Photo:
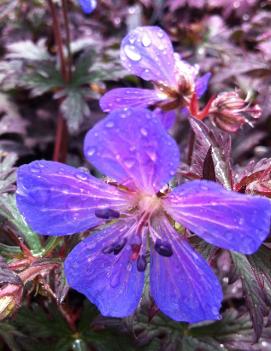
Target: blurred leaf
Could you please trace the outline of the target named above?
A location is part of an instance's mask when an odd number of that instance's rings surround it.
[[[93,74],[91,74],[90,69],[94,61],[96,56],[96,52],[92,48],[88,48],[87,50],[82,53],[78,59],[75,64],[75,69],[73,73],[72,74],[72,80],[71,85],[75,86],[79,86],[84,84],[88,84],[93,81],[92,80]]]
[[[67,121],[68,127],[70,132],[73,133],[77,132],[79,129],[79,127],[83,120],[85,116],[89,115],[90,111],[84,97],[85,95],[83,90],[75,89],[66,90],[67,95],[61,104],[61,110],[64,116]]]
[[[33,43],[35,42],[29,40],[16,42],[8,45],[6,49],[10,52],[5,56],[10,59],[21,59],[35,61],[42,61],[51,60],[52,58],[49,54],[46,46],[45,45],[45,39],[40,39],[37,43]]]
[[[17,160],[17,155],[14,153],[10,153],[0,152],[0,194],[6,193],[15,190],[15,186],[14,184],[16,180],[16,172],[14,166],[14,165]]]
[[[10,350],[15,351],[21,351],[21,350],[16,340],[16,337],[18,337],[22,336],[22,333],[15,328],[15,327],[10,324],[6,322],[0,322],[0,335],[10,349]]]
[[[7,95],[3,94],[0,93],[0,136],[6,134],[6,133],[25,134],[26,132],[26,123],[21,117],[15,104],[13,103],[9,100]]]
[[[59,88],[64,86],[64,84],[60,71],[56,69],[54,62],[42,62],[37,65],[22,76],[19,84],[24,87],[31,90],[32,96],[38,96],[55,89],[59,89]]]
[[[190,336],[185,336],[182,341],[182,347],[177,350],[182,351],[201,351],[199,350],[206,351],[219,351],[217,350],[223,351],[227,351],[228,349],[224,347],[224,345],[216,341],[212,338],[210,337],[206,337],[205,340],[201,340]]]

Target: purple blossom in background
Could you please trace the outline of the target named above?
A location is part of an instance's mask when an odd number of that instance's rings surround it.
[[[100,310],[104,316],[124,317],[132,314],[139,303],[142,293],[146,268],[150,259],[150,293],[160,310],[175,320],[190,322],[218,319],[222,295],[222,291],[218,280],[204,259],[190,246],[186,237],[175,230],[173,223],[176,221],[211,244],[247,254],[255,252],[269,233],[271,210],[270,200],[262,197],[245,195],[225,190],[220,184],[207,181],[192,181],[170,190],[167,184],[177,171],[180,156],[177,144],[168,134],[155,114],[140,108],[116,110],[90,130],[85,139],[84,150],[86,158],[101,172],[111,178],[105,182],[83,171],[57,162],[36,161],[18,168],[17,206],[33,230],[45,235],[65,235],[83,231],[95,226],[103,224],[95,233],[77,245],[65,260],[65,272],[69,285],[87,296]]]
[[[194,93],[199,97],[206,91],[211,74],[208,73],[197,79],[199,68],[196,66],[192,66],[181,59],[179,54],[174,53],[172,45],[170,40],[166,33],[159,27],[145,26],[147,27],[139,27],[132,31],[122,40],[120,52],[121,62],[128,71],[154,84],[154,89],[130,88],[117,88],[110,91],[103,96],[100,101],[100,105],[103,111],[108,112],[118,108],[129,107],[157,107],[164,111],[172,110],[189,106],[191,98]]]
[[[84,12],[84,13],[88,14],[92,13],[95,9],[97,5],[97,1],[95,0],[78,0],[79,3],[81,7]]]

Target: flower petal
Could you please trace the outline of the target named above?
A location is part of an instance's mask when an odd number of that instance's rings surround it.
[[[134,88],[116,88],[118,89],[113,89],[105,94],[100,100],[100,105],[102,110],[106,112],[112,111],[115,109],[129,107],[147,107],[157,102],[165,100],[167,96],[165,96],[157,91],[148,89]]]
[[[145,80],[150,81],[150,80],[162,83],[173,88],[177,85],[174,72],[175,70],[175,62],[173,48],[170,40],[168,36],[161,28],[153,26],[146,26],[144,27],[139,27],[132,31],[122,40],[121,49],[121,60],[126,69]]]
[[[269,199],[257,196],[252,196],[235,193],[227,190],[217,183],[205,181],[193,181],[177,187],[168,196],[164,201],[165,209],[173,218],[208,242],[222,248],[234,250],[246,254],[250,254],[256,251],[268,235],[270,230],[271,206],[271,202]]]
[[[95,0],[78,0],[79,4],[80,4],[83,11],[87,14],[88,14],[92,13],[95,9],[97,5],[97,1]]]
[[[140,189],[151,193],[156,192],[169,181],[175,173],[179,163],[179,153],[178,148],[173,138],[169,136],[158,119],[155,114],[145,109],[136,108],[138,109],[130,109],[116,110],[110,113],[108,117],[97,123],[95,127],[88,132],[85,141],[84,149],[86,157],[92,164],[105,174],[113,178],[117,181],[134,189]]]
[[[194,251],[187,241],[176,233],[166,219],[161,221],[156,229],[164,240],[168,240],[173,249],[173,255],[169,257],[162,256],[153,249],[151,253],[151,269],[150,274],[151,294],[160,310],[174,320],[194,323],[206,320],[211,320],[220,319],[219,310],[223,296],[221,287],[217,278],[211,269],[202,257]]]
[[[70,234],[85,230],[102,222],[103,221],[95,216],[95,209],[100,208],[109,208],[116,211],[121,211],[129,207],[129,195],[111,186],[81,170],[57,162],[47,161],[33,161],[35,162],[19,167],[17,175],[17,188],[16,199],[18,208],[31,228],[40,234],[53,235],[63,235]]]
[[[68,256],[65,261],[65,273],[68,282],[71,287],[85,295],[90,301],[96,305],[103,315],[114,317],[126,317],[133,313],[139,303],[142,293],[144,282],[144,273],[137,270],[136,261],[131,260],[131,247],[128,242],[118,255],[110,254],[106,254],[101,251],[107,248],[112,242],[112,240],[121,240],[121,236],[127,234],[132,233],[135,229],[135,223],[119,222],[89,237],[76,246]]]
[[[196,82],[195,91],[198,98],[200,98],[206,91],[208,87],[209,81],[211,77],[212,76],[210,72],[208,72],[196,80]]]
[[[157,108],[153,111],[160,120],[165,129],[168,130],[173,127],[174,124],[177,118],[175,110],[165,111],[164,111],[159,108]]]

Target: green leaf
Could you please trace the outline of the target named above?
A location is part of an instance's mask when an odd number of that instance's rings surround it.
[[[13,326],[6,322],[0,322],[0,334],[1,338],[5,341],[6,345],[8,346],[10,350],[15,351],[21,351],[15,337],[22,336],[22,333],[19,331]]]
[[[36,43],[30,40],[21,41],[10,44],[7,46],[7,50],[10,52],[7,54],[7,58],[12,59],[19,59],[35,61],[39,61],[52,60],[52,58],[48,52],[47,48],[45,44],[46,40],[45,39],[41,39]]]
[[[40,62],[30,69],[28,69],[28,72],[23,75],[20,80],[19,84],[23,87],[31,90],[32,96],[38,96],[50,91],[58,89],[65,86],[65,84],[61,75],[60,71],[56,69],[54,62]]]
[[[263,329],[264,317],[267,314],[268,310],[265,297],[265,291],[264,287],[263,276],[261,275],[261,283],[257,274],[261,274],[260,271],[256,273],[246,256],[235,252],[231,252],[231,256],[235,267],[235,272],[237,277],[241,278],[245,298],[246,302],[252,321],[256,339],[257,341],[260,337]]]
[[[79,129],[79,127],[83,120],[85,116],[90,114],[90,111],[84,97],[84,93],[82,89],[68,89],[66,91],[67,95],[61,104],[60,108],[67,122],[70,133],[76,133]]]
[[[198,339],[190,336],[185,336],[182,341],[182,345],[180,349],[177,350],[182,351],[197,351],[201,350],[208,351],[227,351],[228,349],[224,347],[224,345],[216,341],[212,338],[211,337],[207,337],[203,340]]]
[[[16,174],[15,170],[14,165],[17,160],[17,155],[14,153],[6,153],[2,152],[1,154],[0,152],[0,194],[15,190],[15,186],[14,184],[16,180]]]
[[[39,236],[29,228],[23,217],[17,208],[16,203],[15,196],[13,195],[4,194],[4,195],[0,197],[0,214],[9,220],[15,227],[24,237],[29,247],[32,251],[34,255],[41,255],[43,251]]]
[[[75,64],[75,68],[72,77],[71,85],[79,87],[79,86],[84,84],[88,84],[93,81],[92,80],[92,75],[90,72],[90,68],[93,64],[94,58],[96,54],[93,48],[88,48],[86,51],[81,54],[79,58]]]

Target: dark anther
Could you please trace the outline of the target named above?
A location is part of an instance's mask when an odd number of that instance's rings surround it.
[[[171,245],[168,242],[157,239],[155,243],[154,248],[157,252],[159,254],[162,256],[168,257],[172,256],[173,252]]]
[[[122,238],[120,242],[115,244],[114,246],[113,253],[114,251],[114,255],[118,255],[124,247],[126,245],[127,241],[127,239],[126,238]]]
[[[102,249],[102,253],[106,254],[110,254],[113,253],[114,249],[114,245],[110,245],[108,246],[107,246]]]
[[[147,264],[147,261],[145,255],[140,255],[137,260],[137,270],[140,272],[144,272],[146,268]]]
[[[115,219],[120,217],[120,213],[119,212],[109,208],[97,208],[95,211],[95,216],[99,218],[106,219]]]

